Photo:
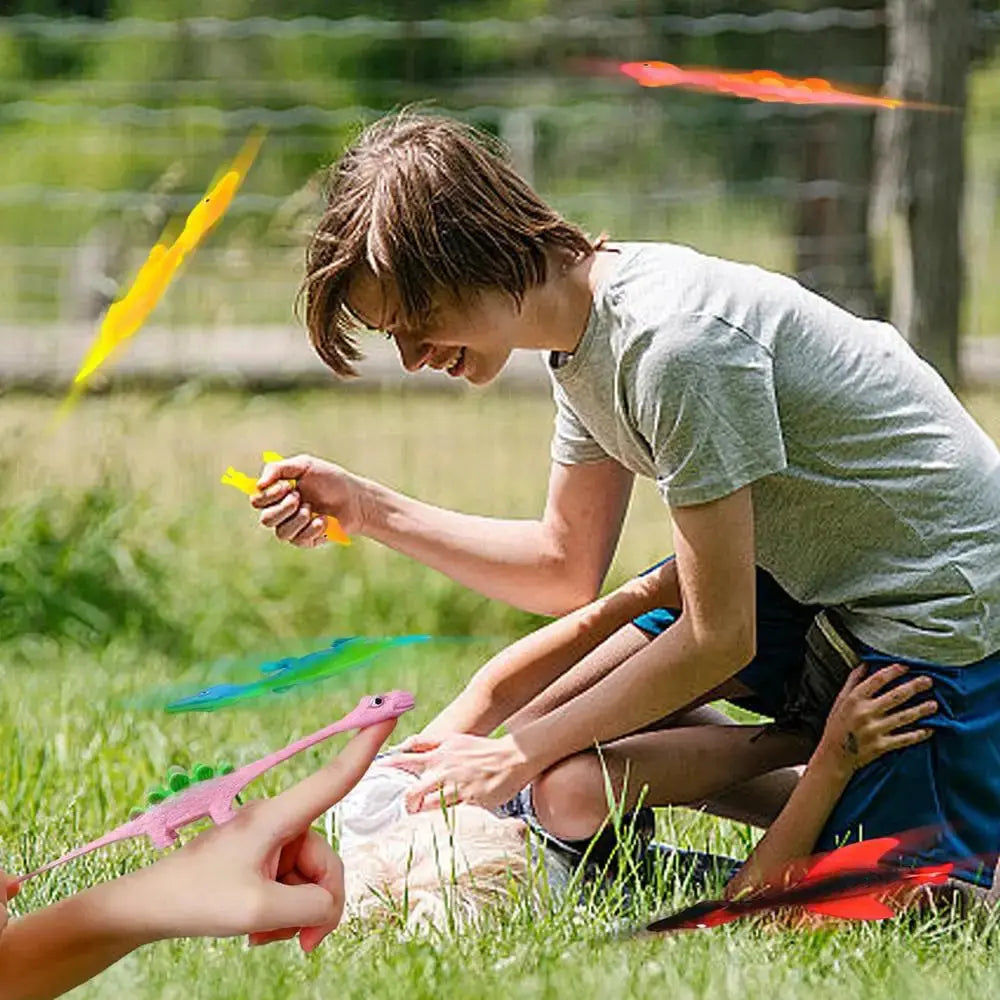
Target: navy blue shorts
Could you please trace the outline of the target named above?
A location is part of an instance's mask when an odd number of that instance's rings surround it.
[[[932,695],[940,707],[937,713],[919,724],[936,730],[931,740],[880,757],[855,773],[817,842],[816,850],[824,851],[857,839],[887,836],[919,828],[936,831],[936,840],[914,854],[919,863],[957,862],[956,876],[989,888],[1000,851],[1000,652],[970,665],[947,666],[889,655],[859,642],[862,658],[875,669],[890,663],[906,663],[933,679]],[[767,717],[775,717],[783,705],[786,680],[802,666],[805,648],[805,632],[820,606],[796,603],[764,570],[756,569],[757,649],[753,660],[734,676],[753,693],[733,702]],[[658,608],[635,619],[634,624],[651,637],[659,635],[677,619],[680,610]]]

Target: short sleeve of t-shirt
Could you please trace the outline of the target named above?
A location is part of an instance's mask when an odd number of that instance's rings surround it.
[[[658,489],[668,505],[683,506],[709,502],[734,492],[757,479],[785,470],[787,461],[774,386],[771,353],[743,330],[715,316],[672,317],[668,327],[650,329],[635,337],[622,356],[619,375],[630,399],[635,431],[647,442],[656,471]]]
[[[551,444],[550,454],[553,461],[567,465],[592,463],[606,459],[608,455],[592,436],[565,396],[560,386],[556,385],[554,389],[554,399],[556,406],[554,432]]]

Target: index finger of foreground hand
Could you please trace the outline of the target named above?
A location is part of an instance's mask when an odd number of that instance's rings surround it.
[[[9,900],[16,896],[20,890],[21,884],[14,876],[8,874],[0,869],[0,886],[4,886],[5,890],[5,899]]]
[[[346,746],[335,759],[307,778],[265,803],[268,817],[277,817],[275,828],[276,840],[297,832],[309,825],[347,794],[365,773],[379,750],[394,728],[397,720],[391,719],[361,730]]]

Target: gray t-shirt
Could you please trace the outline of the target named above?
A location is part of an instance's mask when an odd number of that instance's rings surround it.
[[[573,357],[551,371],[557,410],[552,458],[571,465],[612,457],[638,475],[653,478],[668,505],[682,506],[709,502],[752,484],[758,562],[798,601],[837,607],[856,636],[886,653],[945,664],[968,664],[1000,649],[1000,452],[939,377],[889,324],[859,319],[788,278],[758,268],[713,258],[679,245],[620,243],[611,274],[596,294],[586,330]]]

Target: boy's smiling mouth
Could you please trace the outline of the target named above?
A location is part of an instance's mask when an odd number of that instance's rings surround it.
[[[455,359],[445,368],[449,375],[453,377],[458,377],[465,372],[466,347],[463,346],[459,351]]]

